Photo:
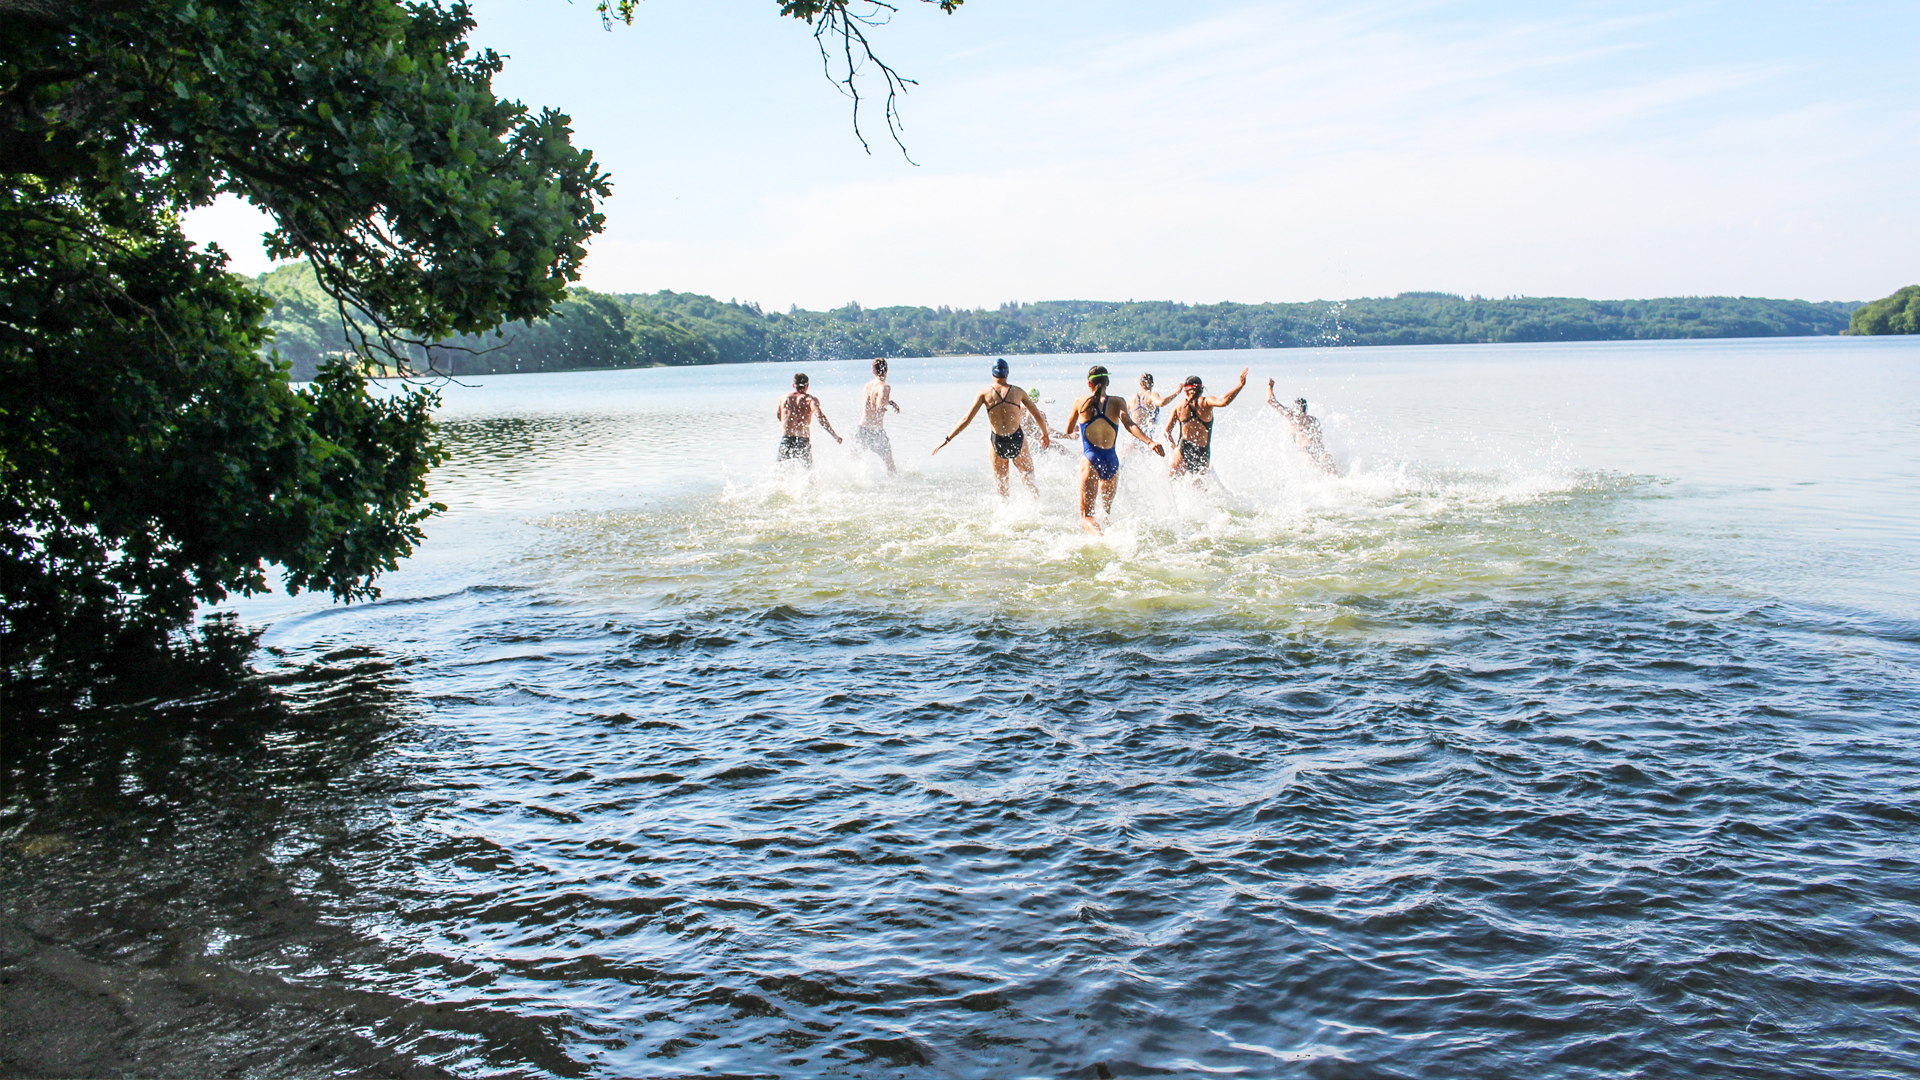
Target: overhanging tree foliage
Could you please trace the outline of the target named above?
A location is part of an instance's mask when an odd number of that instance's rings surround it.
[[[777,0],[781,15],[807,23],[812,29],[826,78],[851,101],[853,133],[868,153],[872,150],[860,125],[861,76],[878,73],[883,89],[883,116],[888,134],[904,155],[898,99],[916,81],[903,76],[876,54],[866,32],[889,22],[900,8],[887,0]],[[631,25],[640,0],[598,0],[596,6],[608,30],[616,18]],[[965,0],[920,0],[952,15]]]
[[[265,301],[223,270],[223,256],[195,251],[178,228],[178,212],[232,191],[273,214],[270,254],[310,259],[340,318],[354,312],[387,347],[544,316],[576,279],[609,186],[587,152],[572,147],[566,117],[497,100],[489,83],[502,61],[463,43],[473,23],[466,7],[376,0],[0,0],[0,551],[5,667],[13,675],[66,646],[160,633],[189,617],[195,603],[266,587],[264,562],[282,566],[286,586],[359,598],[421,538],[425,473],[437,460],[426,391],[372,397],[355,369],[336,365],[301,392],[288,388],[284,368],[260,357]]]

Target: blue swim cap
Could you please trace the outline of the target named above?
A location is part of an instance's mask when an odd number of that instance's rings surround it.
[[[993,376],[997,378],[1004,378],[1010,373],[1010,367],[1006,359],[1000,358],[995,361],[991,370]]]

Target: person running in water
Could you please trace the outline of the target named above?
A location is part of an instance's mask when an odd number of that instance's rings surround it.
[[[1050,445],[1049,435],[1037,408],[1022,389],[1007,382],[1010,367],[1005,359],[997,359],[990,370],[994,381],[976,397],[969,412],[943,443],[933,449],[934,455],[963,431],[983,407],[986,411],[990,427],[990,459],[994,472],[998,494],[1004,498],[1008,492],[1008,462],[1019,467],[1026,485],[1036,498],[1039,494],[1031,458],[1022,429],[1022,418],[1029,413],[1040,422],[1040,438],[1043,449]]]
[[[779,460],[800,460],[811,470],[814,466],[811,450],[810,430],[813,419],[817,417],[821,427],[839,443],[844,441],[834,431],[825,415],[819,400],[808,392],[809,379],[805,373],[796,373],[793,378],[794,391],[783,398],[776,411],[776,416],[783,424],[783,434],[777,455]]]
[[[855,434],[857,444],[881,457],[885,463],[889,473],[897,472],[889,438],[884,428],[885,410],[889,406],[899,413],[899,405],[891,399],[891,389],[886,380],[888,365],[884,358],[873,360],[872,369],[874,377],[864,388],[864,413],[862,422]]]
[[[1039,389],[1030,387],[1025,391],[1032,407],[1029,411],[1021,415],[1021,427],[1024,438],[1030,442],[1038,438],[1046,427],[1046,419],[1039,407],[1041,399]],[[1063,449],[1052,447],[1050,441],[1043,449]],[[1035,417],[1039,418],[1036,424]]]
[[[1199,376],[1189,376],[1182,385],[1183,403],[1172,411],[1165,429],[1170,440],[1175,426],[1180,427],[1179,452],[1172,462],[1169,476],[1177,478],[1191,474],[1196,481],[1210,470],[1211,445],[1214,410],[1229,405],[1245,387],[1249,369],[1242,369],[1236,388],[1221,397],[1203,397],[1203,382]]]
[[[1173,392],[1163,396],[1154,391],[1155,379],[1151,373],[1143,373],[1139,380],[1140,392],[1133,397],[1131,404],[1134,423],[1145,430],[1153,430],[1157,424],[1161,408],[1169,401],[1179,395]]]
[[[1165,449],[1140,428],[1122,400],[1107,395],[1109,376],[1106,367],[1097,365],[1089,369],[1087,381],[1090,394],[1075,403],[1062,438],[1072,438],[1077,427],[1081,439],[1083,460],[1081,471],[1080,516],[1083,529],[1098,536],[1103,532],[1092,514],[1097,494],[1100,499],[1103,513],[1110,515],[1121,463],[1115,445],[1123,427],[1159,455],[1165,456]]]
[[[1269,404],[1284,415],[1291,426],[1297,448],[1307,458],[1330,475],[1336,472],[1334,460],[1324,446],[1322,430],[1319,419],[1308,415],[1306,398],[1296,398],[1297,410],[1289,407],[1276,399],[1274,391],[1274,380],[1269,379]]]

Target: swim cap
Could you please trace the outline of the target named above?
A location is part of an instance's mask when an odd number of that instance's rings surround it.
[[[1296,403],[1304,413],[1308,404],[1306,398],[1296,398]]]
[[[1037,387],[1030,387],[1027,392],[1027,396],[1034,401],[1038,401],[1040,397],[1040,392]]]
[[[1103,382],[1107,382],[1109,378],[1108,370],[1103,365],[1095,365],[1089,368],[1087,377],[1090,384],[1096,381]]]
[[[1003,357],[995,360],[991,370],[992,375],[997,378],[1006,378],[1010,371],[1010,367],[1008,363]]]

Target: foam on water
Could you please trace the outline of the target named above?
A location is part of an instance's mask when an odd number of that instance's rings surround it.
[[[504,406],[450,396],[446,431],[457,456],[434,492],[456,507],[380,602],[343,608],[277,597],[255,602],[276,708],[251,754],[220,756],[196,733],[146,757],[77,736],[46,740],[0,827],[72,837],[69,854],[0,863],[0,891],[49,936],[135,959],[181,985],[243,985],[271,1007],[284,1055],[247,1068],[291,1074],[338,1016],[381,1052],[471,1075],[1438,1076],[1902,1076],[1920,1070],[1915,740],[1920,734],[1920,641],[1914,573],[1920,486],[1911,465],[1919,366],[1852,342],[1795,345],[1861,388],[1834,409],[1878,435],[1847,449],[1879,464],[1845,475],[1820,440],[1761,412],[1793,369],[1765,344],[1393,352],[1315,383],[1300,355],[1270,356],[1322,413],[1339,476],[1303,465],[1275,416],[1250,397],[1221,413],[1215,490],[1170,486],[1158,459],[1130,459],[1107,537],[1083,535],[1073,515],[1077,454],[1040,457],[1041,499],[992,495],[979,428],[928,458],[978,384],[952,361],[896,362],[898,477],[816,436],[817,474],[774,469],[769,414],[784,371],[622,373],[527,379]],[[300,930],[231,885],[230,864],[277,883],[310,914]],[[837,420],[864,372],[846,364],[811,372]],[[1017,368],[1063,394],[1082,358]],[[1245,358],[1180,356],[1217,386]]]

